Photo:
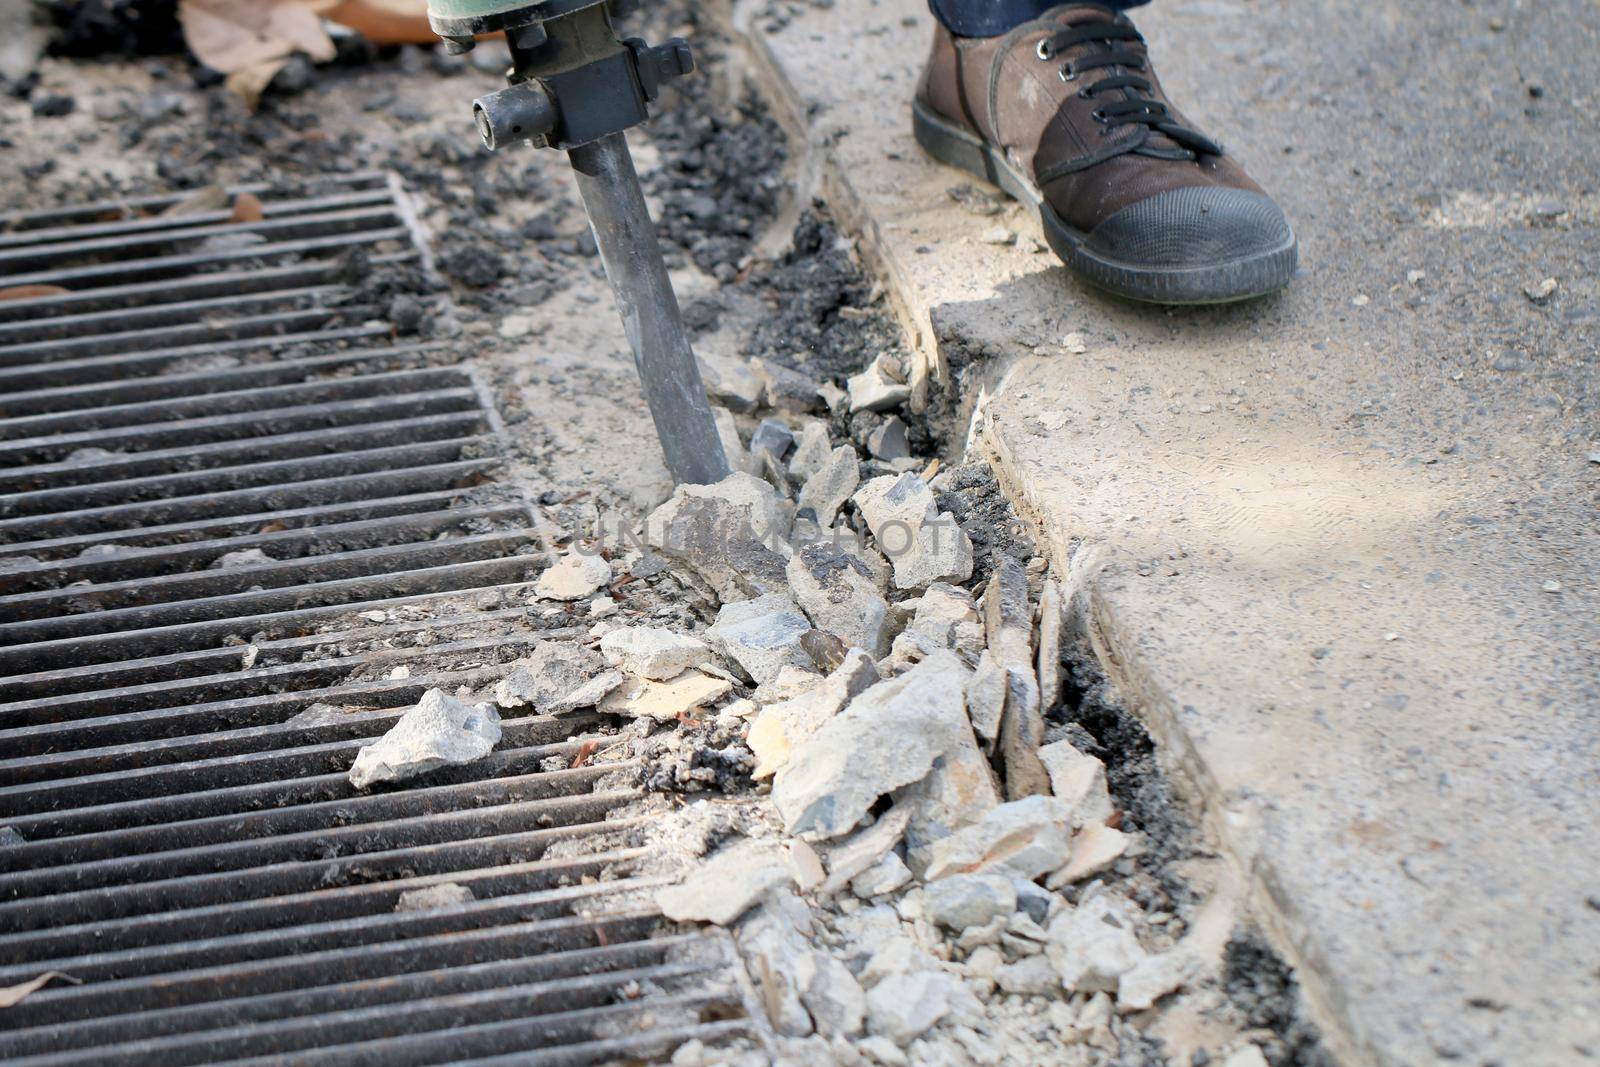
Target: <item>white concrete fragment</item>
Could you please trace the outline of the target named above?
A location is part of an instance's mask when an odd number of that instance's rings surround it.
[[[499,718],[493,704],[467,704],[437,689],[428,690],[417,705],[406,712],[380,740],[359,749],[349,776],[354,787],[366,788],[375,783],[405,780],[441,767],[469,763],[489,754],[502,735]]]
[[[665,722],[677,720],[711,704],[732,691],[733,683],[724,678],[714,676],[692,668],[670,679],[659,681],[629,676],[597,705],[598,710],[606,713]]]
[[[534,587],[535,594],[542,599],[562,601],[578,600],[590,596],[611,580],[612,573],[609,563],[599,555],[570,551],[541,574]]]
[[[1147,956],[1120,976],[1116,997],[1118,1009],[1122,1011],[1141,1011],[1150,1008],[1160,999],[1174,992],[1198,978],[1203,970],[1202,961],[1191,952],[1181,947],[1163,953]]]
[[[939,1021],[959,1008],[970,1010],[973,996],[956,976],[936,971],[922,971],[916,973],[892,975],[877,983],[867,994],[867,1026],[873,1034],[884,1036],[904,1047],[936,1025]]]
[[[474,894],[467,887],[454,883],[447,882],[403,892],[399,895],[394,910],[398,912],[431,910],[440,908],[459,907],[475,900]]]
[[[655,899],[664,916],[675,921],[701,921],[723,926],[729,925],[772,889],[792,881],[790,868],[781,851],[771,843],[745,840],[725,848],[693,870],[683,883],[658,890]]]
[[[703,642],[693,637],[663,628],[640,626],[618,628],[605,634],[600,643],[600,651],[609,663],[631,674],[654,680],[664,680],[675,677],[690,668],[711,662],[715,653]]]
[[[1061,980],[1054,967],[1046,956],[1039,954],[1023,957],[1015,962],[1004,965],[996,970],[994,977],[997,987],[1008,993],[1023,995],[1042,995],[1062,991]]]
[[[761,461],[744,444],[740,436],[736,419],[731,411],[723,407],[713,407],[712,411],[715,428],[731,470],[759,477],[762,467]]]
[[[796,978],[800,999],[812,1018],[815,1031],[825,1037],[841,1036],[849,1038],[862,1034],[866,1007],[866,994],[857,980],[843,962],[820,950],[803,955]]]
[[[929,865],[923,877],[930,882],[953,874],[986,871],[1010,873],[1030,879],[1062,867],[1070,853],[1070,809],[1053,797],[1034,796],[996,806],[978,821],[931,845]]]
[[[258,548],[253,548],[228,552],[221,555],[210,565],[210,569],[225,569],[274,563],[278,561],[268,555],[262,550]]]

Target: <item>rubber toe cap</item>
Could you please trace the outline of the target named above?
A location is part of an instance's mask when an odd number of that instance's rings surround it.
[[[1169,190],[1124,207],[1100,223],[1087,235],[1086,246],[1107,259],[1136,267],[1197,268],[1222,265],[1277,253],[1294,246],[1295,238],[1287,218],[1271,199],[1260,193],[1235,188],[1202,186]]]

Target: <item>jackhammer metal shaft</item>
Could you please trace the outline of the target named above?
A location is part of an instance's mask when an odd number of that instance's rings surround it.
[[[611,290],[621,315],[669,471],[677,482],[713,483],[729,475],[729,469],[698,367],[690,346],[624,134],[619,131],[568,151]]]
[[[567,150],[613,294],[622,318],[669,471],[678,483],[711,483],[728,476],[729,467],[623,132],[645,120],[662,84],[694,70],[688,44],[676,38],[656,46],[616,36],[605,0],[429,0],[430,23],[455,51],[469,50],[480,33],[504,32],[513,62],[509,87],[475,101],[474,116],[483,142],[491,149],[522,142]]]

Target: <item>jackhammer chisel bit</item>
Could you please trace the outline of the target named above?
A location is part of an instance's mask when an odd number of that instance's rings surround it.
[[[507,88],[475,100],[474,113],[480,136],[490,150],[519,141],[567,151],[604,267],[625,328],[669,471],[677,483],[712,483],[728,475],[729,469],[623,131],[644,122],[663,82],[690,73],[694,64],[687,43],[676,38],[652,47],[638,39],[619,40],[604,0],[429,0],[429,22],[451,52],[468,52],[479,35],[503,31],[513,59]]]

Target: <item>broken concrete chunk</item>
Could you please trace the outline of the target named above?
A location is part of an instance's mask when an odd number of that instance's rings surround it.
[[[969,727],[935,762],[928,775],[917,782],[893,793],[895,804],[907,806],[913,813],[905,836],[907,861],[915,873],[925,872],[935,843],[980,819],[1001,801],[992,770]],[[938,656],[950,656],[949,652],[938,652]]]
[[[879,680],[876,667],[866,652],[856,649],[846,654],[845,661],[825,679],[793,697],[764,707],[749,730],[746,741],[760,762],[752,774],[755,779],[768,778],[788,762],[795,747],[804,743],[829,719],[835,715],[853,698]]]
[[[1115,810],[1108,792],[1104,764],[1097,758],[1082,752],[1063,739],[1039,748],[1038,755],[1048,774],[1054,795],[1072,807],[1074,826],[1079,828],[1106,823]]]
[[[1042,583],[1039,600],[1038,647],[1036,653],[1037,678],[1042,712],[1047,712],[1061,700],[1061,666],[1062,604],[1059,585],[1055,580],[1046,578]]]
[[[826,424],[819,421],[812,421],[802,428],[789,461],[788,468],[792,476],[802,483],[821,469],[831,455],[831,444]]]
[[[972,542],[950,514],[938,512],[932,492],[919,475],[908,473],[900,475],[885,475],[868,481],[857,490],[853,499],[868,524],[879,547],[894,569],[894,584],[901,589],[925,588],[936,582],[962,581],[972,575]]]
[[[882,412],[898,406],[910,397],[911,391],[910,385],[903,380],[898,380],[886,372],[881,355],[862,372],[849,378],[846,383],[851,412],[864,410]]]
[[[354,787],[366,788],[375,783],[405,780],[441,767],[466,764],[488,755],[502,736],[499,717],[492,704],[467,704],[437,689],[428,690],[417,705],[405,713],[393,727],[377,741],[359,749],[349,776]]]
[[[891,461],[909,458],[910,450],[907,428],[904,422],[896,416],[890,416],[869,434],[867,444],[869,453],[880,460]]]
[[[674,721],[712,704],[733,690],[733,683],[724,678],[713,676],[692,668],[671,679],[658,681],[629,676],[596,706],[601,712],[660,721]]]
[[[454,883],[446,882],[418,889],[402,892],[399,896],[394,910],[397,912],[420,911],[451,907],[459,907],[474,901],[475,897],[471,890],[464,886]]]
[[[734,412],[749,413],[759,406],[766,387],[759,375],[743,360],[703,352],[698,354],[703,378],[710,398]]]
[[[796,980],[801,1001],[811,1016],[817,1033],[826,1037],[854,1037],[862,1033],[866,1008],[866,994],[855,977],[842,962],[823,952],[814,951],[802,956]]]
[[[877,864],[894,848],[904,834],[911,817],[909,808],[897,805],[880,816],[874,824],[856,833],[827,852],[825,862],[829,874],[819,890],[822,895],[830,895],[843,890],[855,877]]]
[[[713,660],[714,653],[705,643],[695,638],[662,628],[641,626],[619,628],[604,635],[600,643],[600,651],[609,663],[631,674],[654,680],[664,680],[675,677],[692,667],[698,667]]]
[[[0,847],[25,844],[26,840],[21,833],[11,826],[0,826]]]
[[[516,662],[509,674],[495,686],[495,702],[506,708],[530,706],[539,714],[560,714],[581,708],[593,706],[624,681],[621,671],[608,670],[604,659],[592,649],[572,642],[543,641],[525,658]]]
[[[1145,954],[1132,933],[1130,921],[1107,897],[1097,895],[1077,908],[1061,911],[1049,926],[1050,941],[1044,950],[1068,991],[1116,993],[1120,978],[1144,960]]]
[[[811,628],[810,623],[787,595],[771,594],[748,600],[724,604],[719,611],[716,622],[706,633],[707,640],[726,658],[739,666],[747,676],[759,684],[772,680],[784,666],[807,667],[810,661],[800,644],[801,638]]]
[[[1006,695],[998,745],[1005,772],[1006,796],[1011,799],[1050,793],[1050,781],[1038,754],[1044,731],[1037,677],[1031,649],[1032,622],[1027,575],[1022,565],[1009,557],[999,558],[984,594],[984,623],[989,652],[1005,673]]]
[[[779,410],[803,413],[815,410],[823,406],[819,383],[812,378],[771,361],[757,359],[750,362],[751,368],[764,380],[766,401],[769,406]]]
[[[774,844],[745,840],[724,848],[707,861],[696,866],[685,881],[656,892],[656,903],[666,917],[676,921],[701,921],[723,926],[731,924],[770,890],[791,881],[790,869],[781,851]]]
[[[777,419],[767,418],[760,422],[750,441],[750,452],[755,453],[766,451],[779,461],[783,459],[795,442],[795,436],[786,424]]]
[[[832,525],[839,509],[855,492],[860,481],[858,458],[853,448],[846,444],[832,450],[821,468],[808,477],[802,488],[796,504],[797,513],[809,512],[817,523],[824,527]]]
[[[1072,841],[1070,858],[1067,863],[1048,878],[1046,884],[1052,889],[1077,882],[1106,870],[1127,851],[1131,838],[1119,830],[1100,824],[1091,824],[1075,835]]]
[[[720,407],[712,407],[714,425],[729,464],[730,470],[756,476],[761,474],[762,465],[760,460],[746,448],[740,436],[737,423],[731,411]]]
[[[912,880],[913,875],[899,855],[891,851],[850,881],[850,889],[855,896],[867,900],[897,890]]]
[[[985,751],[991,751],[999,737],[1004,718],[1008,684],[1007,671],[999,663],[991,650],[985,649],[980,655],[967,691],[968,709],[975,733],[983,743]]]
[[[854,699],[843,711],[826,722],[796,753],[777,776],[771,796],[790,833],[813,839],[832,839],[855,828],[880,796],[926,777],[935,760],[972,736],[964,711],[963,692],[967,671],[951,653],[933,656],[896,678],[878,683]]]
[[[786,574],[792,596],[818,629],[834,634],[848,645],[865,650],[875,658],[884,656],[889,650],[894,634],[894,626],[889,607],[870,568],[864,562],[826,542],[804,545],[789,559]]]
[[[612,574],[609,563],[599,555],[569,551],[541,574],[534,587],[535,594],[542,599],[565,601],[579,600],[590,596],[610,581]]]
[[[750,967],[751,975],[759,991],[773,1029],[783,1036],[801,1037],[812,1033],[815,1025],[800,996],[799,978],[812,952],[791,923],[769,902],[758,909],[742,924],[737,934],[739,946]]]
[[[938,924],[958,933],[973,927],[985,926],[998,918],[1008,918],[1016,910],[1018,897],[1011,878],[1000,874],[955,874],[930,883],[925,890],[925,907],[928,917]]]
[[[1053,797],[1036,796],[996,806],[976,822],[931,845],[931,858],[924,877],[929,881],[960,873],[992,871],[1034,879],[1065,864],[1070,854],[1071,810]]]
[[[789,513],[771,485],[761,479],[740,471],[712,486],[679,484],[672,498],[652,513],[645,523],[646,541],[664,554],[688,564],[708,582],[725,603],[783,589],[783,565],[788,552]]]
[[[903,1047],[922,1035],[951,1013],[970,1014],[975,1008],[973,996],[957,976],[937,971],[921,971],[915,973],[891,975],[878,982],[867,995],[868,1029],[874,1034],[888,1038]]]
[[[1005,992],[1020,995],[1044,995],[1062,990],[1061,980],[1055,969],[1046,956],[1041,954],[1023,957],[1015,962],[1003,965],[996,970],[994,977],[997,986]]]
[[[760,706],[793,699],[807,693],[821,682],[824,676],[809,665],[801,666],[784,664],[773,677],[759,684],[750,697]],[[803,651],[806,639],[803,634],[801,641]]]

